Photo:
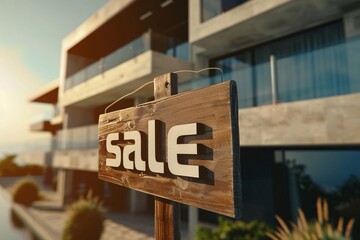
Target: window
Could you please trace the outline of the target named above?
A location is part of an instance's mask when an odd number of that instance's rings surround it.
[[[201,17],[202,21],[206,21],[216,16],[233,8],[247,1],[248,0],[201,0]]]
[[[360,150],[308,150],[304,151],[292,150],[283,151],[283,160],[274,164],[278,168],[277,184],[284,183],[285,191],[288,195],[289,208],[282,213],[288,213],[293,220],[299,207],[302,209],[308,219],[316,219],[317,214],[315,203],[318,197],[328,200],[330,219],[337,221],[338,217],[344,217],[346,221],[353,217],[357,219],[360,217],[360,212],[356,209],[360,208]],[[353,239],[358,239],[360,235],[359,223],[356,223],[353,228]],[[283,196],[277,196],[280,200]]]
[[[345,94],[350,92],[350,80],[348,68],[348,53],[345,41],[342,21],[338,21],[327,25],[296,34],[265,44],[235,53],[228,57],[223,57],[213,61],[212,64],[223,69],[225,74],[225,78],[236,80],[238,85],[239,107],[248,107],[269,104],[273,102],[273,91],[272,81],[275,81],[276,102],[287,102]],[[274,64],[275,79],[272,79],[270,68],[270,61],[271,57]]]

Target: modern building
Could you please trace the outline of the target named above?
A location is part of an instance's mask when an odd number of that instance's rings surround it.
[[[243,191],[243,220],[259,219],[274,225],[274,215],[278,214],[287,220],[295,220],[298,207],[302,207],[309,218],[315,217],[315,201],[318,196],[328,198],[331,208],[331,216],[359,217],[360,156],[360,5],[358,0],[217,0],[158,0],[154,1],[140,0],[108,1],[108,3],[71,33],[63,40],[59,92],[59,99],[64,128],[56,134],[62,143],[54,153],[54,166],[59,172],[58,184],[64,203],[72,200],[89,189],[101,194],[113,208],[152,212],[152,197],[97,180],[97,124],[98,118],[110,103],[158,75],[168,72],[186,69],[200,69],[208,67],[218,67],[223,70],[225,78],[236,80],[238,88],[241,156]],[[197,76],[187,73],[179,74],[179,90],[185,91],[217,83],[220,79],[219,73],[211,72]],[[152,89],[147,88],[114,106],[113,110],[136,105],[152,98]],[[195,213],[201,221],[216,221],[217,215],[201,210]]]

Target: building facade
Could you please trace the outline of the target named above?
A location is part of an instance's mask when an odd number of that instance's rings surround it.
[[[19,158],[23,163],[37,165],[44,167],[44,177],[43,182],[48,185],[52,185],[56,183],[56,174],[53,165],[53,154],[57,146],[57,134],[62,128],[62,119],[58,102],[59,88],[59,79],[55,79],[37,91],[29,97],[29,102],[32,103],[49,104],[53,108],[52,112],[40,116],[31,123],[30,128],[31,132],[41,132],[50,134],[50,138],[43,139],[40,141],[38,140],[34,143],[28,143],[27,145],[28,150],[20,154]],[[46,143],[49,139],[50,143]]]
[[[59,100],[64,127],[57,135],[59,144],[53,155],[53,167],[58,168],[58,188],[66,204],[90,189],[104,198],[113,209],[129,209],[133,212],[153,210],[151,197],[97,180],[97,120],[109,104],[141,85],[166,72],[217,67],[222,69],[224,78],[236,80],[238,86],[240,138],[243,192],[243,220],[259,219],[274,225],[274,215],[278,214],[287,220],[294,220],[300,206],[310,218],[315,216],[315,200],[320,196],[328,199],[331,207],[331,216],[359,217],[360,154],[360,4],[355,0],[267,0],[194,0],[190,1],[172,0],[125,0],[109,2],[63,40],[59,90]],[[205,74],[179,73],[179,90],[184,91],[211,85],[220,81],[220,75],[212,70]],[[133,106],[152,99],[152,88],[147,88],[115,105],[112,110]],[[198,215],[198,220],[215,222],[218,216],[202,210],[190,209],[190,216]]]

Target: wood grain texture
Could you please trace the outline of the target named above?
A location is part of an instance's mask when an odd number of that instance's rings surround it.
[[[178,93],[177,82],[177,75],[173,73],[169,73],[160,76],[154,79],[154,97],[156,100],[164,98]]]
[[[162,198],[156,197],[155,200],[155,240],[180,240],[180,207],[178,203]]]
[[[180,230],[180,208],[179,203],[162,198],[158,197],[155,197],[155,211],[154,215],[155,229],[155,239],[158,240],[177,240],[181,239]],[[158,77],[154,79],[154,95],[156,100],[169,96],[177,94],[177,75],[172,73],[168,73]]]
[[[220,84],[171,96],[165,92],[168,97],[155,100],[135,107],[104,114],[99,117],[99,178],[126,187],[164,198],[236,218],[240,216],[241,185],[240,172],[239,137],[237,115],[237,100],[236,85],[234,81],[229,81]],[[115,157],[106,151],[106,136],[110,133],[136,130],[143,133],[142,144],[147,141],[147,129],[148,121],[154,119],[159,120],[161,125],[156,138],[156,143],[159,147],[159,159],[165,163],[165,174],[155,174],[149,171],[140,172],[135,170],[127,170],[121,166],[117,168],[105,166],[105,159]],[[168,130],[173,126],[188,123],[198,123],[198,135],[182,137],[181,141],[185,143],[198,143],[198,155],[177,155],[180,160],[185,164],[200,166],[200,178],[178,177],[171,174],[168,170],[166,162],[166,142]],[[147,161],[147,144],[143,144],[144,150],[143,159]],[[130,144],[120,140],[117,144],[123,149],[124,145]]]

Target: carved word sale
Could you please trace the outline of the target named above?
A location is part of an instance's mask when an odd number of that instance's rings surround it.
[[[177,143],[178,138],[182,136],[193,135],[197,134],[197,123],[189,123],[191,124],[176,125],[170,128],[167,135],[167,151],[168,167],[170,172],[175,175],[199,178],[199,166],[182,164],[178,163],[178,154],[197,154],[197,144],[193,143],[181,144]],[[120,135],[119,133],[111,133],[106,136],[106,151],[115,155],[115,158],[106,158],[106,166],[115,167],[120,167],[122,161],[125,169],[134,170],[134,168],[139,171],[146,171],[146,163],[141,156],[141,133],[138,131],[129,131],[124,133],[124,140],[133,140],[135,144],[127,145],[123,148],[123,155],[120,146],[112,144],[112,141],[119,141]],[[164,172],[164,162],[158,161],[155,154],[156,141],[155,137],[155,125],[157,120],[148,120],[148,167],[151,172],[163,174]],[[134,161],[130,160],[130,156],[134,151]]]

